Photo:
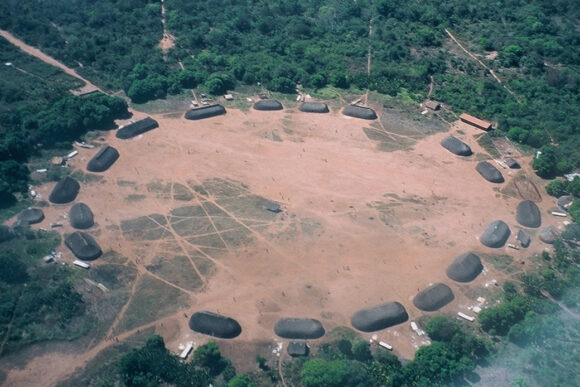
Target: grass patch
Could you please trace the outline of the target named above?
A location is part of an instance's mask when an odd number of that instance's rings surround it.
[[[490,133],[486,133],[482,135],[477,139],[478,144],[488,152],[492,159],[493,158],[501,158],[501,155],[493,143],[491,134]]]
[[[92,331],[91,336],[94,341],[98,341],[104,338],[106,333],[122,309],[129,299],[131,287],[136,278],[137,272],[134,267],[123,266],[114,264],[107,264],[95,266],[83,277],[88,278],[96,283],[103,284],[109,291],[106,293],[92,284],[86,284],[87,293],[82,298],[86,301],[90,310],[91,318],[96,322]]]
[[[203,286],[203,282],[194,269],[189,259],[184,256],[173,256],[169,258],[165,257],[157,257],[154,259],[152,264],[146,267],[149,271],[162,277],[168,281],[186,289],[194,291],[202,287]]]
[[[508,273],[512,273],[518,270],[512,266],[513,261],[513,257],[509,255],[503,254],[480,254],[483,259],[487,262],[491,264],[496,270],[502,271]]]
[[[167,98],[163,99],[152,100],[142,104],[131,103],[130,106],[132,108],[139,111],[151,114],[161,114],[170,113],[178,111],[184,111],[190,108],[192,98],[190,94],[189,95],[183,94],[184,95],[168,96]]]
[[[149,275],[145,275],[140,278],[128,308],[122,320],[116,330],[119,333],[144,325],[173,313],[177,310],[182,307],[188,306],[187,296],[178,289],[167,284]]]
[[[105,176],[88,173],[84,173],[81,171],[74,171],[71,175],[71,177],[80,182],[85,184],[95,182],[99,182],[103,180]]]
[[[144,200],[146,197],[146,195],[135,194],[131,194],[124,198],[125,201],[130,203],[137,202]]]
[[[336,88],[329,86],[323,88],[311,91],[310,93],[314,98],[322,100],[329,100],[338,99],[340,95]]]

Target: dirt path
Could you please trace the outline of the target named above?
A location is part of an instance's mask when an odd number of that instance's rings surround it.
[[[161,0],[161,20],[163,27],[163,36],[160,42],[159,41],[159,46],[162,50],[163,54],[167,54],[168,50],[175,46],[175,37],[169,33],[166,27],[165,12],[164,0]]]
[[[501,79],[496,75],[492,68],[491,69],[476,56],[462,45],[451,32],[447,29],[444,30],[454,42],[468,55],[477,62],[481,66],[486,69],[497,82],[501,85],[515,98],[517,102],[521,104],[521,101],[511,89],[502,83]]]
[[[551,301],[555,303],[565,312],[576,319],[580,319],[580,315],[577,313],[571,310],[562,303],[559,301],[555,299],[546,291],[542,290],[541,293],[547,298]]]
[[[373,19],[371,16],[369,23],[369,42],[367,60],[367,74],[370,78],[371,69],[372,49],[372,43],[373,23]]]
[[[38,49],[27,44],[10,33],[10,32],[0,29],[0,35],[11,43],[19,48],[26,53],[35,57],[53,66],[61,69],[67,74],[76,78],[84,82],[85,86],[81,90],[96,90],[103,91],[95,85],[78,74],[75,70],[68,67],[63,64],[55,59],[45,54]]]

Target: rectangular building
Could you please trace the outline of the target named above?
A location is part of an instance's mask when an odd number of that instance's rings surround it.
[[[482,120],[465,113],[464,113],[460,115],[460,119],[461,121],[486,131],[490,130],[492,127],[491,123]]]

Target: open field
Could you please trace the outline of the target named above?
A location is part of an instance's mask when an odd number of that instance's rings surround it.
[[[379,333],[380,337],[394,345],[397,354],[410,359],[420,342],[408,325],[425,314],[412,305],[414,294],[431,283],[443,281],[455,291],[455,301],[440,310],[444,313],[465,312],[477,294],[488,294],[490,281],[502,282],[546,246],[535,238],[529,250],[487,249],[477,240],[491,221],[501,218],[511,227],[513,244],[517,230],[514,210],[523,196],[536,201],[543,213],[543,225],[561,225],[561,219],[550,218],[547,211],[554,204],[540,196],[542,181],[533,174],[526,158],[519,159],[524,169],[516,172],[502,169],[507,183],[492,186],[475,171],[477,157],[459,158],[438,145],[443,137],[452,133],[470,145],[475,154],[488,154],[475,140],[482,132],[462,124],[449,127],[435,118],[423,117],[418,124],[401,113],[386,111],[378,123],[344,117],[337,111],[322,115],[301,113],[296,109],[273,112],[229,110],[226,115],[201,121],[187,121],[176,114],[153,116],[161,127],[131,140],[120,140],[109,132],[102,141],[119,149],[120,159],[98,179],[85,179],[76,202],[89,204],[98,224],[90,230],[108,256],[94,262],[95,277],[114,289],[117,282],[124,305],[112,305],[118,315],[105,317],[107,330],[99,336],[125,338],[151,326],[165,338],[168,348],[177,352],[178,345],[192,339],[201,344],[209,338],[190,332],[186,316],[203,309],[234,317],[243,327],[239,343],[262,343],[277,340],[272,328],[280,317],[308,317],[320,319],[327,330],[350,325],[350,318],[357,309],[389,301],[400,301],[409,313],[410,321]],[[486,270],[472,284],[460,286],[447,278],[444,269],[457,255],[469,251],[481,254]],[[34,227],[47,227],[51,221],[64,223],[63,233],[72,231],[65,218],[71,204],[45,207],[46,220]],[[103,341],[49,379],[58,380],[90,361],[109,342]],[[79,149],[79,154],[70,165],[84,175],[87,162],[99,149]],[[31,360],[27,378],[45,369],[45,356]],[[228,343],[227,351],[245,367],[244,354]],[[279,202],[284,210],[277,214],[265,210],[267,200]],[[8,380],[17,383],[24,377],[22,372],[8,372]],[[42,197],[48,197],[54,183],[37,188]],[[64,261],[72,261],[72,254],[63,246]],[[391,127],[387,117],[395,117]]]

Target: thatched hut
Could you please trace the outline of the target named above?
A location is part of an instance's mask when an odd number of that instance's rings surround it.
[[[116,133],[116,137],[122,139],[128,139],[139,135],[154,129],[158,127],[158,122],[153,119],[149,117],[145,118],[137,121],[124,126],[119,129]]]
[[[71,226],[77,229],[88,229],[94,225],[94,217],[92,212],[90,208],[86,204],[82,203],[75,203],[71,208],[69,212],[69,219]]]
[[[504,183],[504,178],[500,171],[487,161],[483,161],[477,164],[476,169],[480,174],[483,177],[490,182],[495,183]]]
[[[44,219],[44,215],[43,211],[39,208],[28,207],[28,208],[24,210],[19,213],[17,218],[21,225],[27,225],[39,223]]]
[[[351,324],[357,329],[364,332],[371,332],[385,329],[404,322],[408,320],[408,315],[403,305],[397,302],[388,302],[383,304],[378,305],[362,309],[356,312],[351,319]]]
[[[354,105],[347,105],[343,110],[343,114],[347,116],[364,119],[368,120],[372,120],[377,119],[376,113],[373,109],[365,107]]]
[[[185,113],[185,118],[189,120],[199,120],[226,114],[226,109],[222,105],[218,104],[211,105],[202,107],[189,110]]]
[[[306,341],[302,340],[292,340],[289,344],[287,350],[288,354],[293,357],[303,357],[308,355],[309,353],[309,348]]]
[[[521,246],[525,248],[526,248],[530,245],[531,241],[531,239],[529,235],[524,231],[523,230],[519,230],[519,231],[516,238],[520,243]]]
[[[471,148],[466,144],[457,138],[453,136],[447,136],[441,141],[441,145],[448,150],[453,153],[457,155],[464,156],[471,156],[472,152]]]
[[[509,168],[514,169],[520,169],[521,167],[517,160],[516,160],[512,158],[506,158],[505,161],[506,164]]]
[[[109,169],[115,162],[119,157],[119,153],[113,146],[106,145],[105,147],[101,148],[93,158],[88,162],[87,166],[87,170],[91,172],[103,172]]]
[[[458,256],[448,267],[446,271],[447,276],[453,280],[459,282],[470,282],[476,278],[483,270],[483,266],[479,257],[472,253],[465,253]]]
[[[71,234],[70,234],[65,237],[65,244],[73,253],[76,257],[82,260],[89,261],[94,260],[101,256],[102,252],[101,248],[97,243],[92,236],[83,232],[77,231]]]
[[[303,112],[314,113],[328,113],[329,111],[327,104],[318,102],[303,102],[300,107],[299,110]]]
[[[222,315],[207,311],[201,311],[193,314],[189,321],[189,325],[190,329],[196,332],[223,339],[231,339],[240,335],[242,330],[241,326],[236,320]]]
[[[426,311],[436,311],[454,300],[454,294],[448,286],[442,283],[436,283],[424,289],[417,294],[413,300],[414,305],[419,309]]]
[[[548,244],[552,244],[558,239],[560,235],[560,231],[556,228],[553,226],[548,226],[541,230],[539,237],[541,241]]]
[[[573,195],[562,195],[564,196],[560,196],[557,200],[557,204],[559,208],[563,211],[567,212],[569,211],[569,207],[571,206],[575,199]]]
[[[537,205],[533,202],[529,200],[526,200],[519,203],[517,207],[516,216],[517,222],[526,227],[535,228],[540,227],[541,223],[541,214],[539,209]]]
[[[282,318],[275,324],[274,331],[280,337],[288,339],[317,339],[324,336],[325,332],[324,328],[321,323],[321,322],[315,319],[301,318]]]
[[[276,111],[281,110],[283,109],[283,105],[278,101],[273,99],[264,99],[256,102],[255,102],[253,106],[255,110],[264,111]]]
[[[480,240],[485,246],[493,248],[498,248],[503,247],[509,237],[511,233],[508,225],[504,222],[500,220],[496,220],[491,223],[486,229],[482,235]]]
[[[72,178],[67,176],[56,184],[49,196],[49,201],[56,204],[65,204],[71,202],[76,199],[80,189],[80,185],[77,181]]]

